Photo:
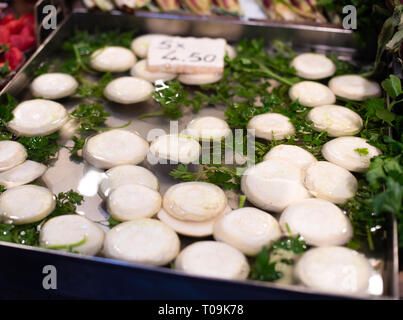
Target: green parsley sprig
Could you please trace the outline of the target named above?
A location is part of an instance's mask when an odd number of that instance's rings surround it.
[[[26,148],[28,155],[28,159],[39,162],[44,164],[48,164],[51,160],[55,158],[61,146],[58,144],[59,135],[58,133],[54,133],[46,136],[32,137],[27,137],[23,136],[16,139],[16,141],[22,144]]]
[[[271,282],[279,280],[283,277],[283,273],[276,269],[276,265],[279,263],[284,263],[290,265],[294,264],[294,259],[283,259],[279,261],[273,259],[270,257],[279,252],[279,250],[284,250],[292,252],[295,256],[295,257],[305,252],[308,248],[304,240],[299,236],[289,236],[274,242],[270,248],[264,247],[254,259],[251,265],[251,270],[250,279]]]
[[[178,179],[185,182],[195,181],[199,181],[208,182],[216,185],[226,190],[230,190],[232,189],[238,191],[240,190],[240,186],[241,176],[237,172],[236,168],[232,168],[219,164],[216,165],[212,164],[202,165],[201,171],[195,172],[191,172],[187,165],[179,164],[177,168],[171,171],[170,174],[173,178]]]

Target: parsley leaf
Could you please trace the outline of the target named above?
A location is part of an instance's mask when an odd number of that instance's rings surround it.
[[[382,82],[382,87],[391,98],[396,98],[403,93],[401,83],[399,78],[398,78],[393,74],[389,76],[389,78],[383,81]]]
[[[355,69],[353,65],[346,61],[340,60],[337,55],[329,55],[328,58],[334,63],[336,67],[336,71],[334,75],[333,76],[343,75],[346,74],[353,74],[355,71]]]
[[[307,249],[307,245],[305,241],[299,236],[294,236],[296,237],[288,237],[284,239],[275,241],[272,246],[272,250],[281,249],[288,250],[298,254],[305,252]]]
[[[13,96],[8,93],[5,93],[7,94],[1,96],[0,99],[0,127],[6,128],[8,122],[12,120],[14,118],[13,113],[12,113],[16,106],[17,106],[17,102],[13,97]]]
[[[76,109],[71,112],[71,116],[78,121],[80,126],[79,131],[86,134],[95,131],[99,131],[105,124],[106,119],[111,115],[104,110],[104,109],[100,104],[96,103],[90,104],[80,104]]]
[[[70,152],[70,156],[71,160],[79,161],[81,158],[78,154],[79,151],[82,150],[86,140],[86,138],[84,137],[73,136],[72,139],[73,143],[74,143],[73,147],[65,147],[68,148]]]
[[[112,228],[121,223],[121,221],[119,221],[111,217],[108,218],[109,227]]]
[[[240,190],[241,176],[237,173],[236,168],[230,168],[220,164],[210,164],[202,165],[200,172],[190,172],[187,165],[179,164],[177,168],[172,170],[170,173],[171,176],[175,178],[186,182],[193,181],[198,181],[202,179],[204,182],[208,182],[216,185],[224,189],[229,190],[233,189],[236,190]]]
[[[76,212],[76,207],[77,205],[81,205],[84,199],[83,196],[76,192],[72,190],[67,191],[69,192],[63,192],[59,193],[56,197],[56,207],[54,211],[52,212],[50,216],[53,217],[61,215],[71,214],[75,214]]]
[[[79,77],[80,82],[81,84],[78,89],[77,92],[79,94],[83,97],[85,98],[89,98],[94,97],[99,98],[103,97],[103,93],[106,86],[112,79],[111,73],[107,72],[97,81],[95,82],[87,80],[82,76]]]
[[[257,115],[269,112],[269,106],[259,107],[255,107],[249,103],[241,102],[235,102],[229,106],[225,112],[226,119],[228,124],[231,128],[246,128],[247,125],[250,119]]]
[[[157,82],[155,86],[155,90],[153,94],[154,99],[160,106],[162,110],[152,113],[143,114],[138,118],[142,119],[148,117],[157,116],[162,115],[172,119],[177,119],[183,117],[182,108],[189,103],[187,99],[188,93],[180,83],[176,80],[172,81],[165,82]]]
[[[58,133],[54,133],[46,136],[34,137],[27,137],[23,136],[17,139],[17,142],[21,143],[26,149],[28,154],[28,158],[31,160],[46,164],[48,164],[52,158],[54,158],[58,152],[60,145],[58,144],[58,140],[59,136]]]
[[[250,278],[254,280],[266,281],[271,282],[275,281],[283,277],[282,273],[276,271],[276,262],[270,262],[270,254],[268,249],[265,246],[256,257],[255,262],[251,266],[251,271]]]

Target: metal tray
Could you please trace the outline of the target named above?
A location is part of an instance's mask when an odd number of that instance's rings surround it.
[[[170,269],[138,265],[99,257],[90,257],[2,242],[0,246],[0,256],[6,257],[0,267],[0,297],[29,297],[121,299],[201,299],[211,298],[232,299],[283,299],[296,298],[303,299],[326,298],[361,298],[357,296],[340,296],[321,293],[299,286],[289,286],[253,281],[230,281],[186,275]],[[348,60],[352,60],[358,55],[351,32],[339,29],[270,23],[230,21],[217,18],[206,21],[199,17],[191,17],[176,21],[175,16],[162,18],[157,14],[148,17],[126,15],[116,11],[110,14],[94,13],[76,10],[60,24],[58,28],[48,37],[26,64],[0,94],[8,92],[22,100],[31,98],[28,88],[34,72],[43,62],[53,58],[63,40],[70,35],[75,28],[90,29],[126,29],[137,28],[142,32],[147,32],[199,36],[223,37],[230,41],[234,42],[242,38],[263,37],[269,43],[275,39],[290,41],[300,51],[314,50],[325,53],[335,53]],[[42,179],[54,193],[74,189],[85,195],[85,203],[77,209],[94,221],[104,221],[107,215],[97,194],[97,185],[102,172],[83,163],[70,162],[68,150],[61,148],[58,159],[50,167]],[[115,127],[124,124],[129,119],[134,120],[129,129],[138,131],[144,138],[151,128],[161,128],[167,131],[169,127],[169,120],[161,118],[151,118],[137,121],[138,115],[158,108],[155,104],[149,102],[138,105],[123,106],[111,103],[103,104],[112,115],[107,124]],[[395,220],[390,217],[387,231],[387,248],[383,262],[384,295],[368,298],[398,298],[397,232]],[[45,290],[42,285],[43,269],[47,265],[54,265],[57,270],[58,290]],[[167,168],[152,167],[145,162],[144,166],[152,170],[160,180],[162,194],[175,182],[166,172]],[[208,115],[224,116],[224,108],[203,108],[198,115]],[[80,102],[77,98],[71,97],[61,101],[69,110]],[[193,116],[189,111],[179,122],[180,131]]]

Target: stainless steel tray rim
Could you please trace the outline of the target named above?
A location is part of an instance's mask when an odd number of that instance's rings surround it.
[[[40,247],[35,247],[0,241],[0,246],[4,246],[16,248],[25,251],[46,253],[51,255],[69,257],[67,258],[78,260],[83,260],[101,263],[105,265],[114,265],[127,268],[134,270],[142,270],[150,272],[155,272],[190,280],[194,279],[231,284],[248,287],[252,286],[259,288],[264,288],[266,287],[274,290],[291,291],[303,294],[315,295],[322,294],[335,299],[361,299],[382,300],[399,299],[391,296],[377,296],[365,294],[338,294],[324,291],[320,291],[299,285],[278,284],[270,282],[266,282],[255,280],[236,280],[217,278],[206,276],[195,275],[187,274],[181,271],[169,268],[132,263],[120,260],[97,256],[92,256],[84,255],[57,250],[53,250]]]

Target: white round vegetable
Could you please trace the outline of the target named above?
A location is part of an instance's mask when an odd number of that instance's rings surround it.
[[[154,82],[159,80],[164,81],[169,81],[174,79],[177,75],[173,73],[161,72],[150,72],[147,68],[147,62],[146,60],[143,60],[139,61],[132,67],[130,72],[131,76],[140,78],[148,81],[154,83]]]
[[[40,232],[40,245],[52,248],[55,247],[73,245],[72,251],[91,256],[98,254],[97,253],[101,250],[104,239],[104,233],[101,228],[96,225],[96,224],[83,216],[70,214],[72,215],[63,215],[52,218],[43,225]],[[61,250],[67,251],[67,248]],[[82,244],[76,245],[82,242]]]
[[[157,220],[148,219],[138,219],[122,223],[111,229],[106,235],[104,246],[104,252],[106,257],[130,262],[151,265],[161,266],[170,262],[178,255],[180,247],[180,242],[176,233],[168,226]]]
[[[4,140],[0,142],[0,172],[8,170],[24,162],[27,157],[27,152],[24,146],[18,142],[12,141]]]
[[[131,48],[136,55],[137,56],[141,58],[146,58],[147,56],[149,46],[152,40],[152,39],[157,38],[164,35],[158,34],[150,34],[146,35],[140,36],[134,39],[131,44]]]
[[[197,139],[205,139],[220,140],[224,138],[230,134],[231,130],[228,125],[227,122],[219,118],[210,116],[205,116],[207,117],[202,117],[193,119],[187,126],[183,133],[184,134],[193,137]]]
[[[305,53],[299,55],[292,60],[291,64],[296,70],[297,76],[307,79],[314,80],[323,79],[331,76],[336,72],[336,67],[334,63],[328,58],[324,55],[315,53]]]
[[[114,9],[114,3],[110,0],[83,0],[83,1],[87,8],[92,9],[93,9],[96,7],[97,9],[101,9],[102,11],[106,12],[110,11]]]
[[[334,293],[345,293],[349,294],[360,293],[366,293],[373,270],[368,260],[361,254],[354,250],[343,247],[329,246],[331,247],[321,247],[308,250],[299,260],[296,265],[295,274],[299,281],[306,286],[319,290],[322,290]]]
[[[319,132],[326,131],[330,137],[336,137],[350,135],[354,135],[360,132],[363,126],[363,122],[360,116],[355,112],[348,108],[340,106],[334,105],[327,105],[314,108],[309,112],[307,116],[307,120],[312,121],[314,129]]]
[[[355,177],[347,170],[341,167],[326,161],[318,161],[307,168],[305,172],[305,185],[306,187],[312,195],[318,198],[324,199],[337,204],[344,204],[348,199],[353,197],[357,191],[358,183]]]
[[[83,0],[84,5],[89,9],[91,9],[95,8],[96,4],[95,5],[95,0]]]
[[[119,186],[112,191],[107,199],[107,211],[115,220],[122,221],[128,221],[140,218],[150,218],[160,210],[162,201],[161,196],[157,191],[138,184],[127,184],[125,185]]]
[[[193,221],[197,222],[206,221],[214,218],[223,212],[227,205],[227,198],[222,190],[214,184],[203,182],[184,182],[172,186],[167,190],[163,198],[163,209],[172,216],[180,220],[187,221]]]
[[[257,137],[269,140],[280,140],[284,139],[289,136],[291,136],[295,133],[295,129],[291,122],[289,118],[283,115],[276,113],[265,113],[253,117],[248,123],[247,128],[255,130],[254,135]]]
[[[215,83],[221,80],[222,76],[221,72],[220,74],[180,74],[178,78],[179,81],[184,84],[189,85],[202,85]]]
[[[269,214],[261,210],[250,207],[243,208],[234,210],[218,219],[214,226],[214,230],[213,235],[215,240],[224,242],[239,250],[244,254],[253,256],[258,254],[264,246],[269,247],[273,241],[278,240],[282,233],[279,224],[276,219]]]
[[[217,216],[209,220],[200,222],[179,220],[175,218],[169,214],[162,208],[158,213],[158,219],[169,226],[173,229],[179,234],[191,237],[205,237],[213,235],[213,228],[215,223],[221,216],[231,212],[232,209],[227,205],[227,206],[223,212]]]
[[[38,221],[46,217],[55,209],[56,204],[55,195],[46,188],[34,185],[24,185],[9,189],[0,195],[0,205],[1,219],[16,225],[31,223]]]
[[[149,82],[139,78],[126,76],[115,79],[108,83],[104,90],[104,96],[109,100],[117,103],[124,104],[132,104],[148,100],[152,95],[154,89],[153,85]]]
[[[303,81],[294,85],[290,88],[289,93],[290,98],[294,101],[298,99],[301,104],[305,106],[312,107],[317,107],[317,106],[333,104],[336,102],[336,98],[333,92],[326,86],[320,83],[311,81]]]
[[[378,83],[370,81],[363,77],[358,75],[344,75],[332,78],[329,82],[329,87],[333,92],[337,96],[351,100],[358,101],[362,101],[368,98],[373,98],[381,96],[381,89]]]
[[[170,160],[171,162],[178,163],[178,162],[187,164],[193,162],[198,161],[201,151],[201,147],[198,141],[193,138],[175,134],[170,134],[166,135],[162,135],[158,137],[151,143],[150,150],[151,155],[158,159],[165,160]]]
[[[353,230],[350,221],[340,208],[328,201],[320,199],[306,199],[292,204],[285,209],[281,215],[280,220],[281,229],[286,233],[290,231],[294,235],[301,235],[308,245],[319,246],[344,245],[349,242],[353,234]]]
[[[224,243],[213,241],[199,241],[188,246],[183,250],[181,252],[175,261],[175,269],[178,269],[190,274],[204,276],[222,278],[226,279],[241,280],[246,279],[250,270],[248,263],[244,255],[236,249]]]
[[[132,52],[128,49],[123,47],[113,46],[109,46],[97,50],[91,55],[90,60],[90,64],[92,68],[98,71],[103,72],[124,72],[130,69],[134,64],[136,62],[136,58]]]
[[[83,156],[85,160],[95,167],[107,169],[120,165],[129,164],[137,164],[143,161],[147,154],[149,145],[147,141],[135,133],[126,130],[118,129],[113,129],[99,134],[87,139],[83,148]]]
[[[367,143],[365,139],[358,137],[339,137],[324,144],[322,148],[322,154],[326,160],[350,171],[357,172],[366,172],[370,165],[371,158],[380,155],[381,151],[377,148]]]
[[[159,190],[159,183],[158,179],[152,172],[145,168],[140,166],[130,165],[120,165],[110,169],[105,172],[106,176],[102,181],[99,187],[99,192],[102,198],[106,198],[110,193],[114,189],[120,186],[130,184],[139,184],[157,191]]]
[[[313,163],[317,161],[315,157],[310,153],[302,148],[294,145],[278,145],[271,149],[264,157],[264,161],[269,160],[278,160],[287,162],[301,169],[305,169],[306,168]]]
[[[126,10],[130,10],[130,12],[136,8],[136,4],[137,0],[114,0],[115,4],[120,8]]]
[[[41,99],[35,99],[31,100],[27,100],[19,104],[13,111],[14,118],[8,123],[8,128],[17,135],[30,136],[44,136],[55,132],[61,128],[68,120],[68,114],[64,106],[59,103],[53,101]]]
[[[267,160],[247,169],[242,177],[241,186],[243,192],[249,201],[261,209],[276,212],[281,212],[291,203],[311,197],[308,191],[303,184],[303,174],[301,169],[287,162],[278,160]]]
[[[47,169],[45,165],[34,161],[28,160],[4,172],[0,172],[0,185],[2,185],[7,189],[18,186],[22,185],[27,184],[35,180],[44,174]]]
[[[45,99],[58,99],[73,95],[78,87],[78,83],[74,77],[68,74],[60,73],[47,73],[39,76],[34,79],[31,85],[31,91],[34,97],[41,97]]]

